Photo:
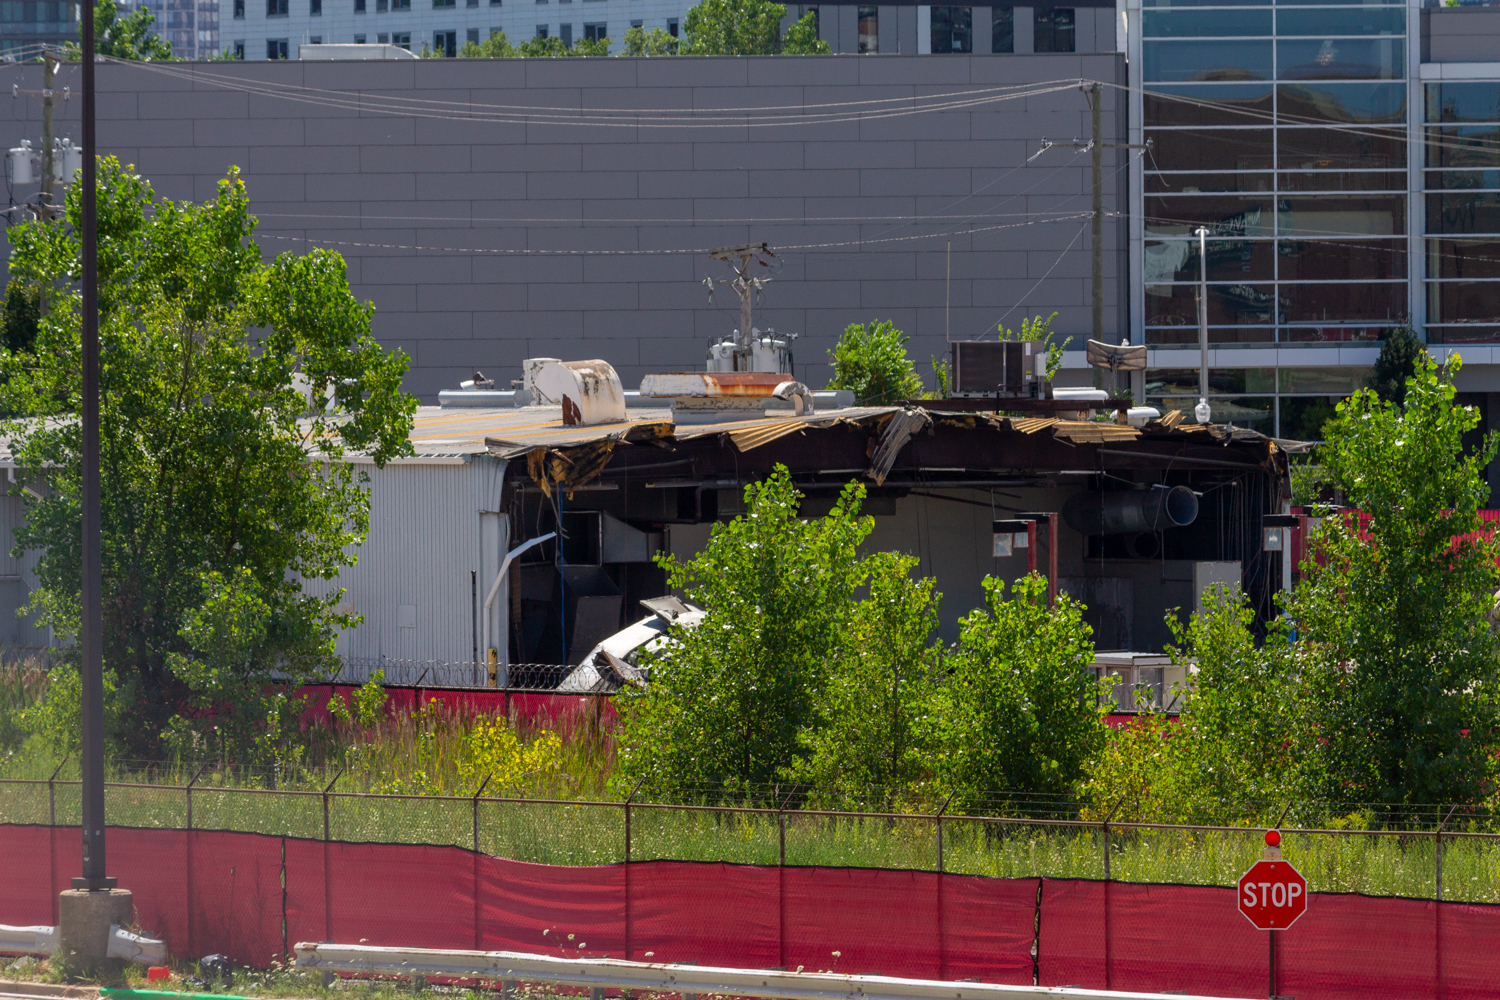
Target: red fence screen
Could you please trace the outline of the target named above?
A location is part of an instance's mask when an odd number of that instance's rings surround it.
[[[1002,879],[928,872],[652,861],[594,867],[564,867],[514,862],[452,847],[324,842],[244,833],[110,828],[108,870],[135,894],[138,923],[183,958],[218,952],[250,966],[266,966],[299,940],[599,956],[750,968],[772,967],[1007,983],[1248,997],[1264,996],[1268,983],[1268,938],[1239,916],[1231,888],[1047,879]],[[1314,893],[1299,924],[1279,936],[1278,993],[1306,1000],[1494,997],[1500,980],[1500,907]],[[0,923],[54,924],[56,895],[79,870],[80,836],[76,828],[0,825],[0,856],[6,859]]]

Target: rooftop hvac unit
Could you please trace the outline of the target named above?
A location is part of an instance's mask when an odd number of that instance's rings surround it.
[[[950,360],[951,394],[957,396],[984,396],[1037,397],[1046,378],[1046,347],[1043,341],[976,341],[952,343]]]

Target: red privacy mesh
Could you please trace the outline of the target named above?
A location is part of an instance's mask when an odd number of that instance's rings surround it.
[[[109,829],[109,871],[134,892],[138,922],[183,959],[221,951],[244,965],[266,966],[299,940],[600,956],[753,968],[781,967],[1000,983],[1257,997],[1269,988],[1267,938],[1240,917],[1230,888],[1045,879],[1005,879],[872,869],[775,867],[664,861],[593,867],[563,867],[508,861],[454,847],[332,843],[233,832]],[[1493,997],[1500,968],[1500,907],[1314,893],[1304,918],[1279,938],[1277,993],[1305,1000]],[[0,858],[6,859],[0,893],[0,924],[54,924],[56,895],[79,870],[80,838],[76,828],[0,825]]]

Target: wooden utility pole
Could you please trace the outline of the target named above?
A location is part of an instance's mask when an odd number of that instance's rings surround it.
[[[54,209],[54,95],[56,70],[58,65],[56,57],[51,49],[43,49],[43,115],[41,156],[42,166],[40,182],[41,186],[41,196],[37,211],[39,217],[49,222],[57,214]]]
[[[1102,85],[1096,81],[1090,88],[1089,97],[1091,116],[1092,224],[1092,339],[1103,341],[1103,236],[1102,159],[1103,147],[1102,124]]]

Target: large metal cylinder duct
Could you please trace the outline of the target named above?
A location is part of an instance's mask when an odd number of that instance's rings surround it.
[[[1076,496],[1064,505],[1062,513],[1067,525],[1086,535],[1104,535],[1149,532],[1189,525],[1196,519],[1199,507],[1197,496],[1186,485],[1169,488],[1154,488],[1138,491],[1124,491],[1099,494],[1087,493]]]

